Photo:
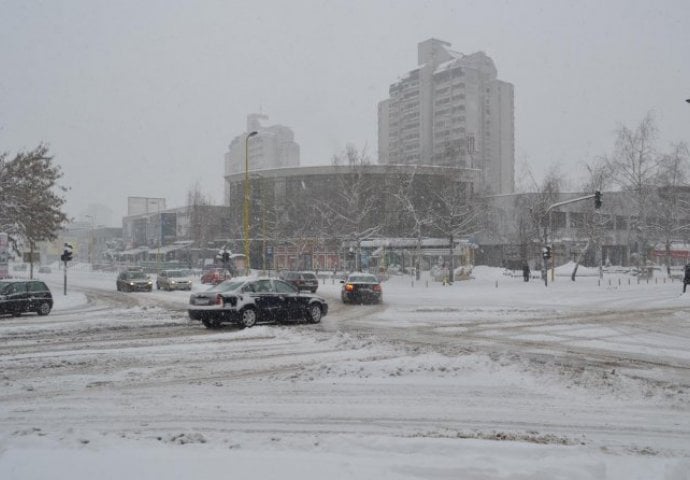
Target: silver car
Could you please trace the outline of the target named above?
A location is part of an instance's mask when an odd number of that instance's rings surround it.
[[[156,288],[160,290],[161,289],[169,291],[174,290],[191,290],[192,286],[192,282],[189,277],[187,271],[183,270],[163,270],[158,273],[156,281]]]

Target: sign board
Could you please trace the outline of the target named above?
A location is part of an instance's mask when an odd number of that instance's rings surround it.
[[[35,264],[40,263],[40,252],[33,252],[33,256],[30,252],[23,252],[22,255],[22,259],[24,263],[33,263]]]

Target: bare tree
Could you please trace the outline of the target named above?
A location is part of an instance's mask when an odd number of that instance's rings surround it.
[[[355,270],[361,270],[361,241],[377,234],[385,225],[375,223],[372,219],[382,203],[371,177],[366,174],[366,166],[370,164],[366,149],[359,151],[352,145],[348,145],[342,154],[334,156],[332,164],[344,170],[344,174],[338,176],[338,185],[334,189],[331,197],[321,204],[319,208],[324,227],[336,237],[344,241],[354,242],[356,247],[355,256]]]
[[[687,184],[688,174],[688,146],[683,142],[672,145],[670,153],[662,155],[659,163],[660,167],[658,178],[658,187],[655,191],[656,195],[651,199],[655,201],[655,214],[650,224],[651,228],[656,230],[659,240],[663,242],[665,249],[665,262],[668,274],[670,274],[671,254],[671,242],[682,233],[689,231],[688,218],[690,214],[690,191]]]
[[[411,174],[399,178],[398,190],[393,195],[397,202],[403,225],[407,227],[412,237],[416,239],[416,258],[415,263],[416,279],[420,280],[420,266],[422,235],[426,231],[433,225],[434,219],[429,202],[421,203],[421,197],[416,194],[420,189],[433,190],[427,185],[420,185],[416,175],[416,169],[414,169]]]
[[[485,201],[473,194],[470,185],[455,182],[447,178],[439,188],[431,192],[435,208],[432,211],[434,226],[449,242],[449,280],[454,280],[454,252],[455,240],[465,236],[475,235],[484,225],[482,221],[486,216],[488,209]]]
[[[608,160],[608,166],[615,173],[614,180],[628,197],[633,216],[629,225],[629,252],[635,250],[643,264],[646,263],[648,251],[650,247],[650,215],[653,207],[652,203],[660,170],[660,158],[655,147],[655,142],[657,135],[657,127],[651,112],[646,115],[634,130],[622,125],[617,131],[614,152]],[[633,238],[638,244],[633,248]]]

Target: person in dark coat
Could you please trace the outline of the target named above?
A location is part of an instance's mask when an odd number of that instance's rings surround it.
[[[684,268],[683,290],[683,293],[687,292],[686,291],[687,285],[690,284],[690,264],[686,264]]]
[[[522,269],[523,271],[523,278],[525,282],[528,282],[530,277],[530,268],[528,264],[524,264]]]

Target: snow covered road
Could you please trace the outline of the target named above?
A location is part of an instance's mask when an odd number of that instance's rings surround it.
[[[561,278],[548,287],[501,277],[495,269],[476,270],[476,279],[448,287],[400,278],[384,283],[384,306],[342,306],[338,299],[338,283],[327,281],[319,288],[332,308],[321,324],[208,330],[185,317],[186,292],[115,293],[113,279],[75,273],[69,296],[61,296],[58,276],[51,278],[57,306],[48,317],[0,318],[0,425],[0,478],[91,478],[95,471],[103,478],[186,477],[185,472],[200,478],[418,478],[688,478],[690,455],[690,299],[679,295],[678,283],[633,284],[610,288],[589,277],[573,283]]]

